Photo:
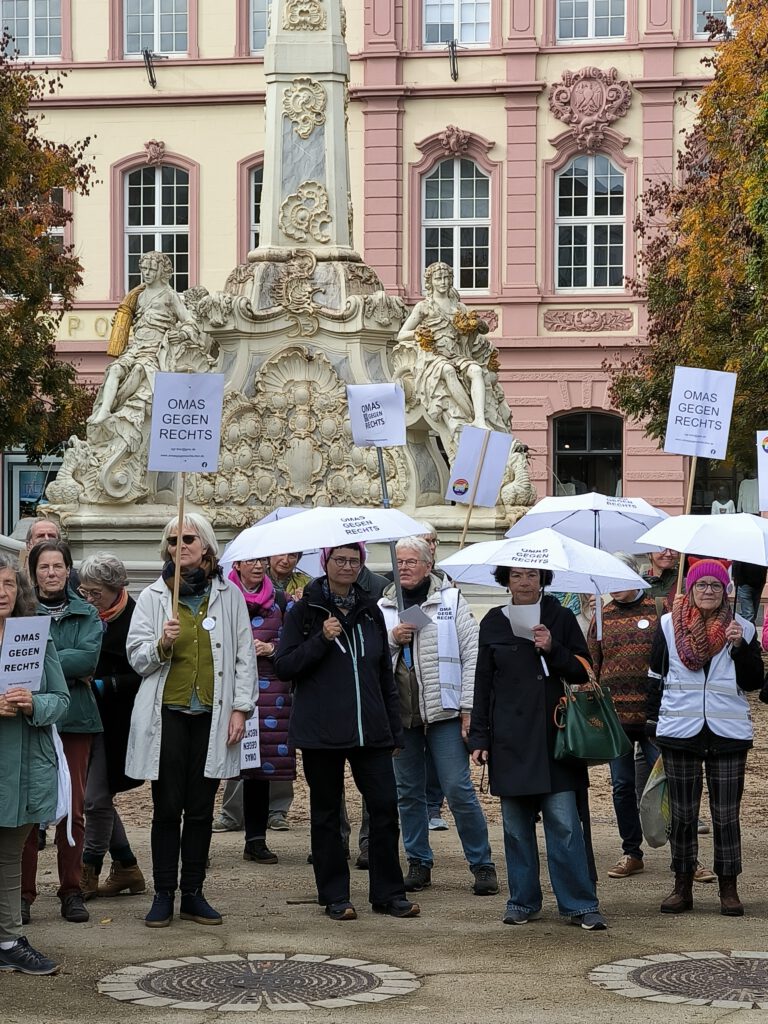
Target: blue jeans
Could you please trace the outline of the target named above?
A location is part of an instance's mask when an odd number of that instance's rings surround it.
[[[743,584],[738,586],[737,591],[737,597],[740,614],[751,622],[755,623],[759,610],[761,594],[761,589],[748,585]]]
[[[429,749],[427,747],[426,754],[426,795],[428,811],[428,815],[430,819],[440,817],[444,800],[444,795],[440,786]]]
[[[405,746],[394,760],[402,836],[407,859],[432,867],[433,856],[429,841],[428,814],[426,791],[426,750],[430,752],[438,779],[454,818],[465,856],[471,868],[493,864],[486,822],[470,778],[468,753],[461,736],[461,726],[458,718],[430,724],[426,729],[419,727],[404,730]]]
[[[659,751],[650,739],[633,730],[628,736],[633,742],[633,749],[628,753],[612,760],[609,764],[611,775],[613,804],[619,832],[622,842],[623,854],[642,860],[643,856],[642,845],[643,836],[638,809],[638,801],[636,787],[636,765],[634,743],[638,744],[648,768],[652,768],[659,756]]]
[[[577,808],[575,791],[567,791],[531,797],[502,797],[501,802],[509,893],[507,909],[531,913],[540,911],[542,904],[539,857],[535,820],[539,809],[542,816],[550,879],[560,914],[569,917],[597,911],[598,905],[595,885],[589,874],[583,831]]]

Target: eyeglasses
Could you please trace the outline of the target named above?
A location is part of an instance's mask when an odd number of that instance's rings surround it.
[[[264,563],[265,559],[259,558],[255,558],[251,559],[243,559],[240,564],[247,566],[251,566]]]
[[[539,581],[540,578],[538,570],[527,573],[510,573],[508,578],[510,582],[530,581],[534,580]]]
[[[360,567],[362,561],[358,558],[350,557],[350,558],[338,556],[334,556],[328,560],[334,562],[337,567],[341,568],[348,566],[354,569]]]
[[[103,591],[80,587],[77,592],[87,601],[91,600],[95,601],[102,597]]]
[[[397,559],[397,564],[398,568],[407,568],[411,569],[416,567],[421,560],[412,558],[410,559]]]
[[[180,537],[184,545],[190,546],[195,540],[199,539],[199,535],[193,534],[184,534]],[[167,540],[168,546],[177,546],[178,542],[178,536],[169,536]]]
[[[693,585],[693,589],[700,593],[704,593],[711,590],[714,593],[718,593],[724,590],[723,584],[719,582],[714,582],[698,581]]]

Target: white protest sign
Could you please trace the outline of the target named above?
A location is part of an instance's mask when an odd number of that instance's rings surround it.
[[[368,385],[347,385],[347,394],[350,419],[354,444],[360,447],[377,447],[404,446],[406,442],[405,401],[404,390],[396,383],[377,383]]]
[[[241,770],[261,767],[258,709],[256,707],[253,717],[245,722],[245,732],[241,744],[241,751],[240,764]]]
[[[169,472],[216,472],[218,465],[224,386],[224,374],[157,373],[155,377],[148,466],[150,471]]]
[[[468,505],[472,499],[473,491],[477,482],[474,505],[491,507],[496,505],[514,437],[505,433],[486,430],[472,426],[463,426],[458,449],[450,474],[445,496],[446,500]],[[485,456],[481,463],[482,447],[487,436],[488,440]]]
[[[4,693],[11,688],[20,687],[36,692],[40,689],[51,619],[44,615],[6,619],[0,652],[0,693]]]
[[[759,491],[758,498],[758,506],[760,511],[768,511],[768,430],[757,431],[756,438],[757,452],[758,487]]]
[[[664,452],[721,460],[725,460],[736,384],[736,373],[677,366],[675,370],[664,447]]]

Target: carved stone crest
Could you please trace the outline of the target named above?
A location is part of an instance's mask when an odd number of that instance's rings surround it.
[[[630,83],[618,80],[618,72],[616,68],[605,70],[594,67],[585,67],[576,72],[564,71],[562,81],[551,86],[549,97],[549,107],[554,116],[570,126],[578,148],[592,154],[604,145],[606,128],[627,113],[633,99]]]
[[[623,309],[598,310],[594,309],[581,309],[559,311],[551,310],[544,313],[544,326],[546,330],[554,332],[600,332],[629,330],[633,324],[633,313],[629,310]]]
[[[487,324],[489,332],[493,332],[498,328],[499,322],[498,313],[494,310],[489,310],[475,309],[474,311],[480,319],[481,319]]]
[[[324,124],[327,99],[326,91],[322,84],[308,77],[302,77],[294,79],[283,95],[283,113],[293,123],[296,133],[303,139],[307,139],[316,126]]]
[[[287,0],[284,7],[283,26],[285,30],[306,31],[321,31],[325,30],[327,23],[326,13],[322,5],[322,0]]]
[[[146,152],[146,163],[151,166],[158,166],[162,164],[165,158],[166,151],[166,147],[163,141],[153,139],[144,143],[144,147]]]
[[[461,156],[467,151],[471,137],[469,132],[463,130],[454,125],[448,125],[445,129],[439,136],[439,141],[446,155]]]
[[[329,243],[330,237],[324,230],[324,225],[329,224],[332,219],[329,210],[328,194],[324,185],[316,181],[306,181],[300,185],[297,192],[288,196],[282,203],[279,218],[280,228],[286,236],[300,242],[305,242],[309,236],[319,243]]]

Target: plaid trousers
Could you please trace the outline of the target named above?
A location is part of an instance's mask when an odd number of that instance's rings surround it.
[[[673,871],[685,873],[695,871],[698,858],[698,839],[697,830],[703,783],[703,768],[706,772],[710,803],[714,849],[714,871],[719,876],[734,876],[742,872],[740,823],[739,816],[741,799],[743,795],[747,750],[739,750],[723,753],[708,752],[704,755],[686,750],[662,747],[663,766],[667,777],[672,819],[670,841]]]

